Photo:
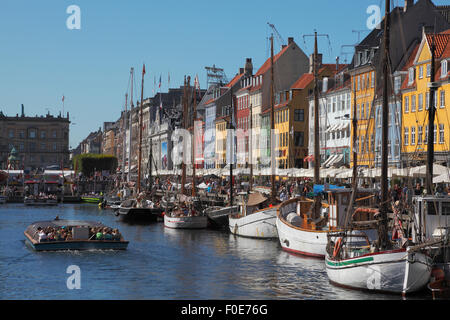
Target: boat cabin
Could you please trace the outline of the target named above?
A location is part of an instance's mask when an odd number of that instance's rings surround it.
[[[445,237],[450,229],[450,196],[413,196],[414,218],[416,223],[414,223],[412,232],[413,242],[421,242],[435,238]]]

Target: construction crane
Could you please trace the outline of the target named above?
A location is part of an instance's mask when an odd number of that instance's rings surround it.
[[[274,25],[268,22],[267,23],[272,30],[273,30],[277,37],[277,39],[281,46],[282,45],[286,45],[286,42],[285,41],[278,31]]]

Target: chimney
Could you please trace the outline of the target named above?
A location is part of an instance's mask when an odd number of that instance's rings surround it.
[[[294,42],[294,38],[293,37],[289,37],[288,40],[288,45],[292,44]]]
[[[240,75],[244,73],[244,68],[239,68],[239,75]]]
[[[314,54],[311,54],[310,57],[310,64],[309,73],[313,73],[314,56]],[[322,54],[318,54],[317,59],[317,65],[318,71],[321,68],[322,64]]]
[[[338,73],[339,69],[339,57],[336,57],[336,73]]]
[[[252,59],[250,58],[246,58],[245,70],[245,74],[248,76],[251,76],[253,74],[253,70]]]
[[[404,11],[405,12],[407,12],[410,8],[414,6],[414,0],[405,0]]]
[[[25,117],[24,110],[24,106],[25,105],[21,104],[21,108],[22,112],[21,117]]]

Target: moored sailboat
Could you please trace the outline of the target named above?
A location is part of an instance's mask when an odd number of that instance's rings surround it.
[[[432,260],[422,249],[420,245],[415,246],[404,234],[402,228],[394,229],[400,241],[390,241],[388,233],[388,178],[387,174],[388,168],[388,116],[389,112],[388,103],[389,34],[390,28],[390,0],[386,0],[384,27],[384,34],[383,85],[382,124],[381,188],[381,199],[380,208],[375,212],[377,231],[377,240],[372,242],[368,238],[364,230],[359,230],[350,224],[346,224],[349,229],[328,235],[327,253],[325,258],[327,274],[333,284],[354,289],[361,289],[405,294],[418,291],[426,285],[430,279]],[[353,203],[351,200],[346,220],[350,222]],[[394,218],[398,213],[398,207],[394,204],[392,208],[394,212]],[[354,199],[355,194],[353,191],[352,198]]]

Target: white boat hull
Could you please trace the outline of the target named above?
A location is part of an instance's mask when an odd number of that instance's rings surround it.
[[[179,229],[202,229],[207,227],[208,220],[207,216],[190,216],[170,217],[169,215],[165,215],[164,218],[164,226],[168,228]]]
[[[370,290],[405,294],[421,290],[429,282],[432,265],[431,259],[427,255],[420,253],[409,253],[404,250],[388,251],[372,254],[368,254],[349,259],[339,260],[334,260],[327,254],[325,259],[327,274],[331,282],[337,285],[355,289]]]
[[[272,208],[268,208],[245,216],[239,217],[233,217],[231,214],[229,217],[229,228],[231,233],[239,236],[255,238],[277,238],[278,234],[276,226],[276,215],[277,211],[276,206]]]
[[[326,253],[326,247],[328,242],[327,231],[318,231],[302,229],[291,225],[277,216],[276,223],[280,244],[283,250],[296,254],[320,258],[324,258]]]

